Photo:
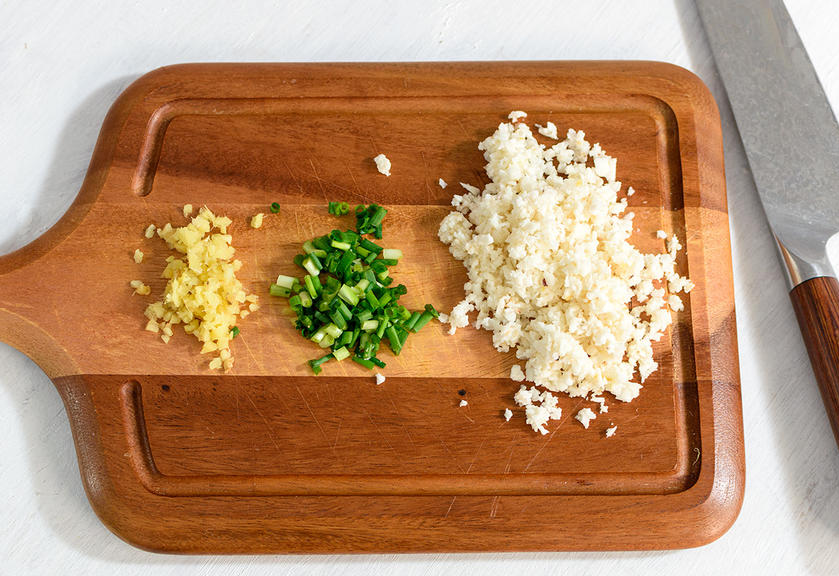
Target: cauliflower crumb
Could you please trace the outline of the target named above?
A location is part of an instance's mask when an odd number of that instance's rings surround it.
[[[626,195],[629,197],[633,196],[635,193],[635,192],[634,188],[630,186],[631,187],[628,187]]]
[[[544,435],[548,433],[545,424],[552,420],[560,420],[562,411],[558,404],[558,399],[548,391],[540,392],[535,386],[528,389],[525,385],[522,385],[518,392],[514,396],[514,400],[516,404],[525,408],[525,415],[526,423],[530,425],[533,430]]]
[[[376,373],[375,375],[375,379],[376,385],[380,385],[384,383],[386,381],[386,377],[381,374],[382,373]]]
[[[575,414],[575,419],[579,421],[582,424],[584,428],[588,429],[589,425],[592,420],[596,419],[596,414],[589,408],[583,408]]]
[[[545,126],[540,126],[539,124],[535,124],[540,134],[547,137],[555,140],[559,139],[556,125],[552,122],[548,121]]]
[[[193,210],[193,206],[190,204],[185,204],[183,207],[183,213],[184,217],[189,218],[192,214]]]
[[[656,233],[656,237],[660,239],[665,239],[667,238],[667,234],[666,232],[662,230],[658,230]]]
[[[250,222],[250,226],[255,229],[261,228],[263,223],[264,215],[263,213],[258,213],[252,217]]]
[[[150,224],[145,230],[144,233],[144,237],[148,239],[154,238],[153,237],[156,230],[156,226],[154,224]]]
[[[453,210],[441,221],[438,236],[467,270],[469,281],[464,285],[465,297],[448,315],[449,335],[468,325],[473,311],[475,328],[491,331],[493,344],[500,353],[514,349],[525,368],[511,369],[511,378],[533,382],[532,393],[519,391],[515,397],[517,404],[525,407],[527,423],[544,435],[552,404],[537,387],[578,397],[609,392],[625,403],[637,398],[647,377],[658,368],[653,355],[653,343],[659,341],[672,321],[671,310],[676,311],[680,303],[670,297],[681,291],[688,293],[694,284],[675,271],[677,256],[682,247],[675,235],[666,241],[666,253],[642,253],[630,243],[634,213],[626,213],[627,199],[617,199],[622,185],[616,178],[616,159],[607,156],[599,144],[589,144],[583,131],[568,130],[565,139],[548,148],[538,143],[526,122],[501,123],[495,133],[480,143],[490,183],[482,189],[461,183],[466,193],[452,196]],[[525,113],[514,111],[509,119],[520,120]]]
[[[378,171],[382,174],[389,177],[391,174],[390,170],[392,165],[390,160],[383,154],[379,154],[373,159],[376,165]]]
[[[439,185],[441,189],[445,189],[447,186],[447,184],[441,177],[438,181],[438,185]]]
[[[508,117],[512,122],[516,122],[528,116],[525,112],[517,110],[518,111],[512,111],[508,116]]]
[[[514,381],[520,382],[525,380],[525,375],[521,368],[518,364],[512,366],[510,373],[510,378]]]
[[[139,249],[135,249],[134,253],[133,254],[133,258],[134,262],[138,264],[142,262],[144,257],[144,253]]]
[[[505,408],[504,417],[506,421],[508,421],[512,418],[513,414],[513,413],[508,407],[506,410]]]
[[[460,401],[459,406],[460,407],[464,407],[468,405],[468,401],[464,399]]]
[[[605,437],[608,438],[612,437],[615,433],[617,429],[617,426],[613,425],[605,430]]]

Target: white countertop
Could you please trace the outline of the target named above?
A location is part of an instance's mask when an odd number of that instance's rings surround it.
[[[786,292],[782,274],[736,130],[693,4],[690,0],[596,0],[520,2],[489,0],[418,2],[379,1],[206,2],[176,3],[160,0],[142,2],[6,0],[0,5],[0,214],[7,225],[0,230],[0,254],[10,251],[37,237],[59,218],[79,190],[103,116],[119,92],[138,75],[165,64],[195,61],[367,61],[544,59],[643,59],[669,61],[692,70],[707,82],[720,103],[724,129],[745,424],[747,479],[745,502],[735,526],[718,541],[699,549],[671,552],[368,556],[171,557],[141,552],[113,536],[92,513],[82,488],[67,418],[57,392],[40,368],[17,351],[0,343],[0,493],[6,494],[0,514],[0,574],[147,574],[420,574],[442,571],[455,574],[750,574],[761,570],[779,574],[836,574],[839,567],[839,458]],[[833,0],[787,0],[787,5],[834,107],[839,107],[839,51],[836,46],[839,4]]]

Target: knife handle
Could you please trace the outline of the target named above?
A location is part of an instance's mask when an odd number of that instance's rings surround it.
[[[835,277],[822,276],[813,278],[800,283],[791,290],[790,295],[827,413],[837,444],[839,444],[839,283]]]

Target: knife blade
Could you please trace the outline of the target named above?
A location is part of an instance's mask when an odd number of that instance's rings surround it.
[[[836,439],[839,445],[839,283],[827,257],[826,243],[839,227],[839,125],[788,12],[780,0],[695,0],[720,75],[723,81],[761,201],[784,263],[792,301]]]

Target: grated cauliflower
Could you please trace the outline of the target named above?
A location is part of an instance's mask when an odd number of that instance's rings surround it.
[[[626,403],[637,397],[646,378],[657,369],[651,344],[660,339],[672,321],[671,311],[684,308],[675,292],[689,292],[694,284],[674,271],[677,253],[682,247],[675,236],[667,240],[665,254],[643,254],[630,243],[634,214],[626,213],[627,199],[617,199],[622,184],[616,180],[616,160],[606,155],[599,144],[590,145],[582,131],[568,130],[566,138],[548,148],[538,143],[527,124],[519,120],[527,115],[517,111],[479,146],[487,160],[486,173],[492,181],[483,190],[464,184],[465,193],[452,198],[453,211],[444,218],[437,233],[455,258],[462,261],[468,273],[464,299],[448,314],[449,334],[470,324],[470,314],[475,314],[474,327],[491,331],[494,347],[503,353],[515,347],[517,358],[526,362],[523,378],[517,365],[511,371],[512,380],[526,380],[549,391],[564,392],[575,398],[608,392]],[[516,403],[525,408],[528,424],[544,435],[546,422],[561,417],[552,395],[544,396],[535,388],[523,388],[515,396]]]

